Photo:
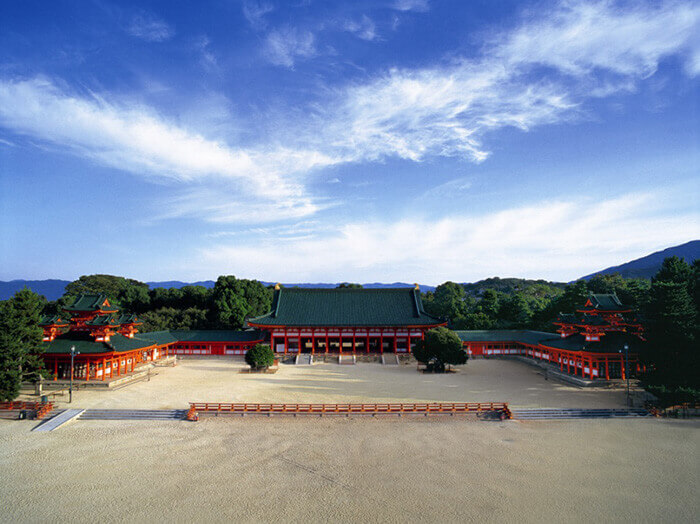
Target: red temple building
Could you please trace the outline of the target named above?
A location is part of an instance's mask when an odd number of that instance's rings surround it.
[[[374,289],[352,288],[321,289],[303,288],[281,288],[279,284],[275,288],[271,312],[265,315],[248,320],[248,325],[268,333],[271,346],[276,353],[351,353],[409,353],[417,340],[422,340],[426,331],[439,326],[445,326],[447,322],[430,315],[424,311],[418,286],[411,288],[390,288]]]
[[[201,331],[164,331],[138,334],[138,326],[142,325],[135,314],[118,314],[118,309],[112,306],[106,296],[97,294],[91,295],[86,294],[79,297],[64,310],[72,315],[70,321],[65,321],[56,315],[43,318],[40,325],[44,330],[45,350],[43,356],[47,369],[53,373],[54,380],[70,378],[71,348],[75,348],[76,354],[74,358],[73,377],[79,380],[110,380],[132,372],[141,364],[161,359],[176,354],[219,355],[242,354],[253,345],[264,341],[264,335],[258,332],[221,330]]]
[[[276,285],[270,313],[248,320],[249,329],[244,331],[222,330],[164,331],[141,334],[137,331],[141,323],[134,314],[120,314],[104,295],[82,295],[65,310],[72,315],[69,323],[57,316],[43,318],[46,366],[57,380],[70,377],[70,347],[76,348],[74,377],[83,380],[110,380],[135,370],[138,365],[173,355],[242,355],[257,343],[269,343],[276,354],[353,354],[410,353],[416,342],[423,339],[426,331],[447,324],[446,320],[427,314],[423,308],[418,287],[366,289],[358,288],[316,289],[308,288],[282,288]],[[625,347],[628,347],[630,372],[637,370],[637,352],[643,341],[643,329],[631,311],[614,295],[591,295],[583,306],[573,314],[561,314],[555,322],[557,333],[521,330],[457,331],[467,352],[473,356],[521,355],[554,364],[563,373],[589,379],[626,378]]]
[[[558,326],[559,337],[552,333],[522,330],[457,331],[465,348],[473,356],[522,355],[555,364],[563,372],[589,379],[601,379],[626,378],[625,352],[628,352],[630,373],[638,372],[637,352],[644,341],[642,326],[633,315],[631,309],[622,304],[615,294],[592,294],[575,314],[560,314],[554,324]]]

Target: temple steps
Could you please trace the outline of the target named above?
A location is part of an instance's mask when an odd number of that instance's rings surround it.
[[[181,420],[185,418],[188,410],[130,410],[108,409],[86,409],[79,418],[81,420]]]
[[[383,366],[384,365],[399,365],[399,356],[396,354],[382,354],[381,356]]]
[[[312,365],[313,363],[313,355],[311,354],[299,354],[296,356],[295,363],[297,365]]]
[[[528,409],[515,409],[511,408],[512,418],[516,420],[553,420],[576,419],[598,419],[621,418],[634,418],[650,416],[649,412],[643,409],[616,409],[598,408],[594,409],[552,408]]]

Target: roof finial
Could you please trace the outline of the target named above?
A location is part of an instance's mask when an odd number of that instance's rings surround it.
[[[418,283],[414,283],[414,289],[418,291],[420,290],[419,284]]]
[[[274,287],[275,290],[280,290],[281,286],[281,284],[280,283],[276,283]]]

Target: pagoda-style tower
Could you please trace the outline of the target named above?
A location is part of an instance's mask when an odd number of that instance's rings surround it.
[[[71,331],[92,331],[88,325],[88,323],[94,320],[97,316],[115,314],[119,310],[111,305],[106,295],[102,294],[84,294],[78,296],[72,305],[65,308],[65,311],[71,314]]]
[[[43,341],[48,342],[52,341],[59,335],[63,333],[63,330],[69,326],[69,322],[63,320],[57,315],[47,315],[42,317],[39,326],[43,328]]]
[[[95,342],[109,342],[111,337],[118,333],[128,338],[133,338],[138,331],[135,327],[141,324],[135,314],[118,314],[118,309],[111,305],[105,294],[85,294],[77,297],[73,304],[64,309],[72,315],[70,323],[70,332],[88,332]],[[45,336],[48,329],[57,328],[56,324],[46,324],[45,329]]]
[[[140,322],[135,314],[122,314],[117,321],[120,327],[119,326],[118,332],[124,336],[129,338],[133,338],[138,331],[135,327],[143,324]]]
[[[622,304],[618,297],[614,294],[591,294],[584,305],[574,314],[567,314],[561,313],[554,324],[560,327],[557,331],[564,338],[576,334],[584,335],[587,342],[597,342],[608,333],[615,332],[629,333],[635,335],[643,340],[643,328],[637,319],[633,316],[631,308]]]

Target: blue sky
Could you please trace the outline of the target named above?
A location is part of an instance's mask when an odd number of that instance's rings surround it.
[[[567,280],[700,236],[698,197],[699,136],[700,8],[696,2],[545,2],[404,0],[337,2],[305,1],[118,2],[96,1],[2,1],[0,12],[0,279],[77,278],[80,274],[111,273],[144,280],[207,279],[226,274],[271,281],[418,281],[433,285],[447,280],[472,281],[494,275]]]

